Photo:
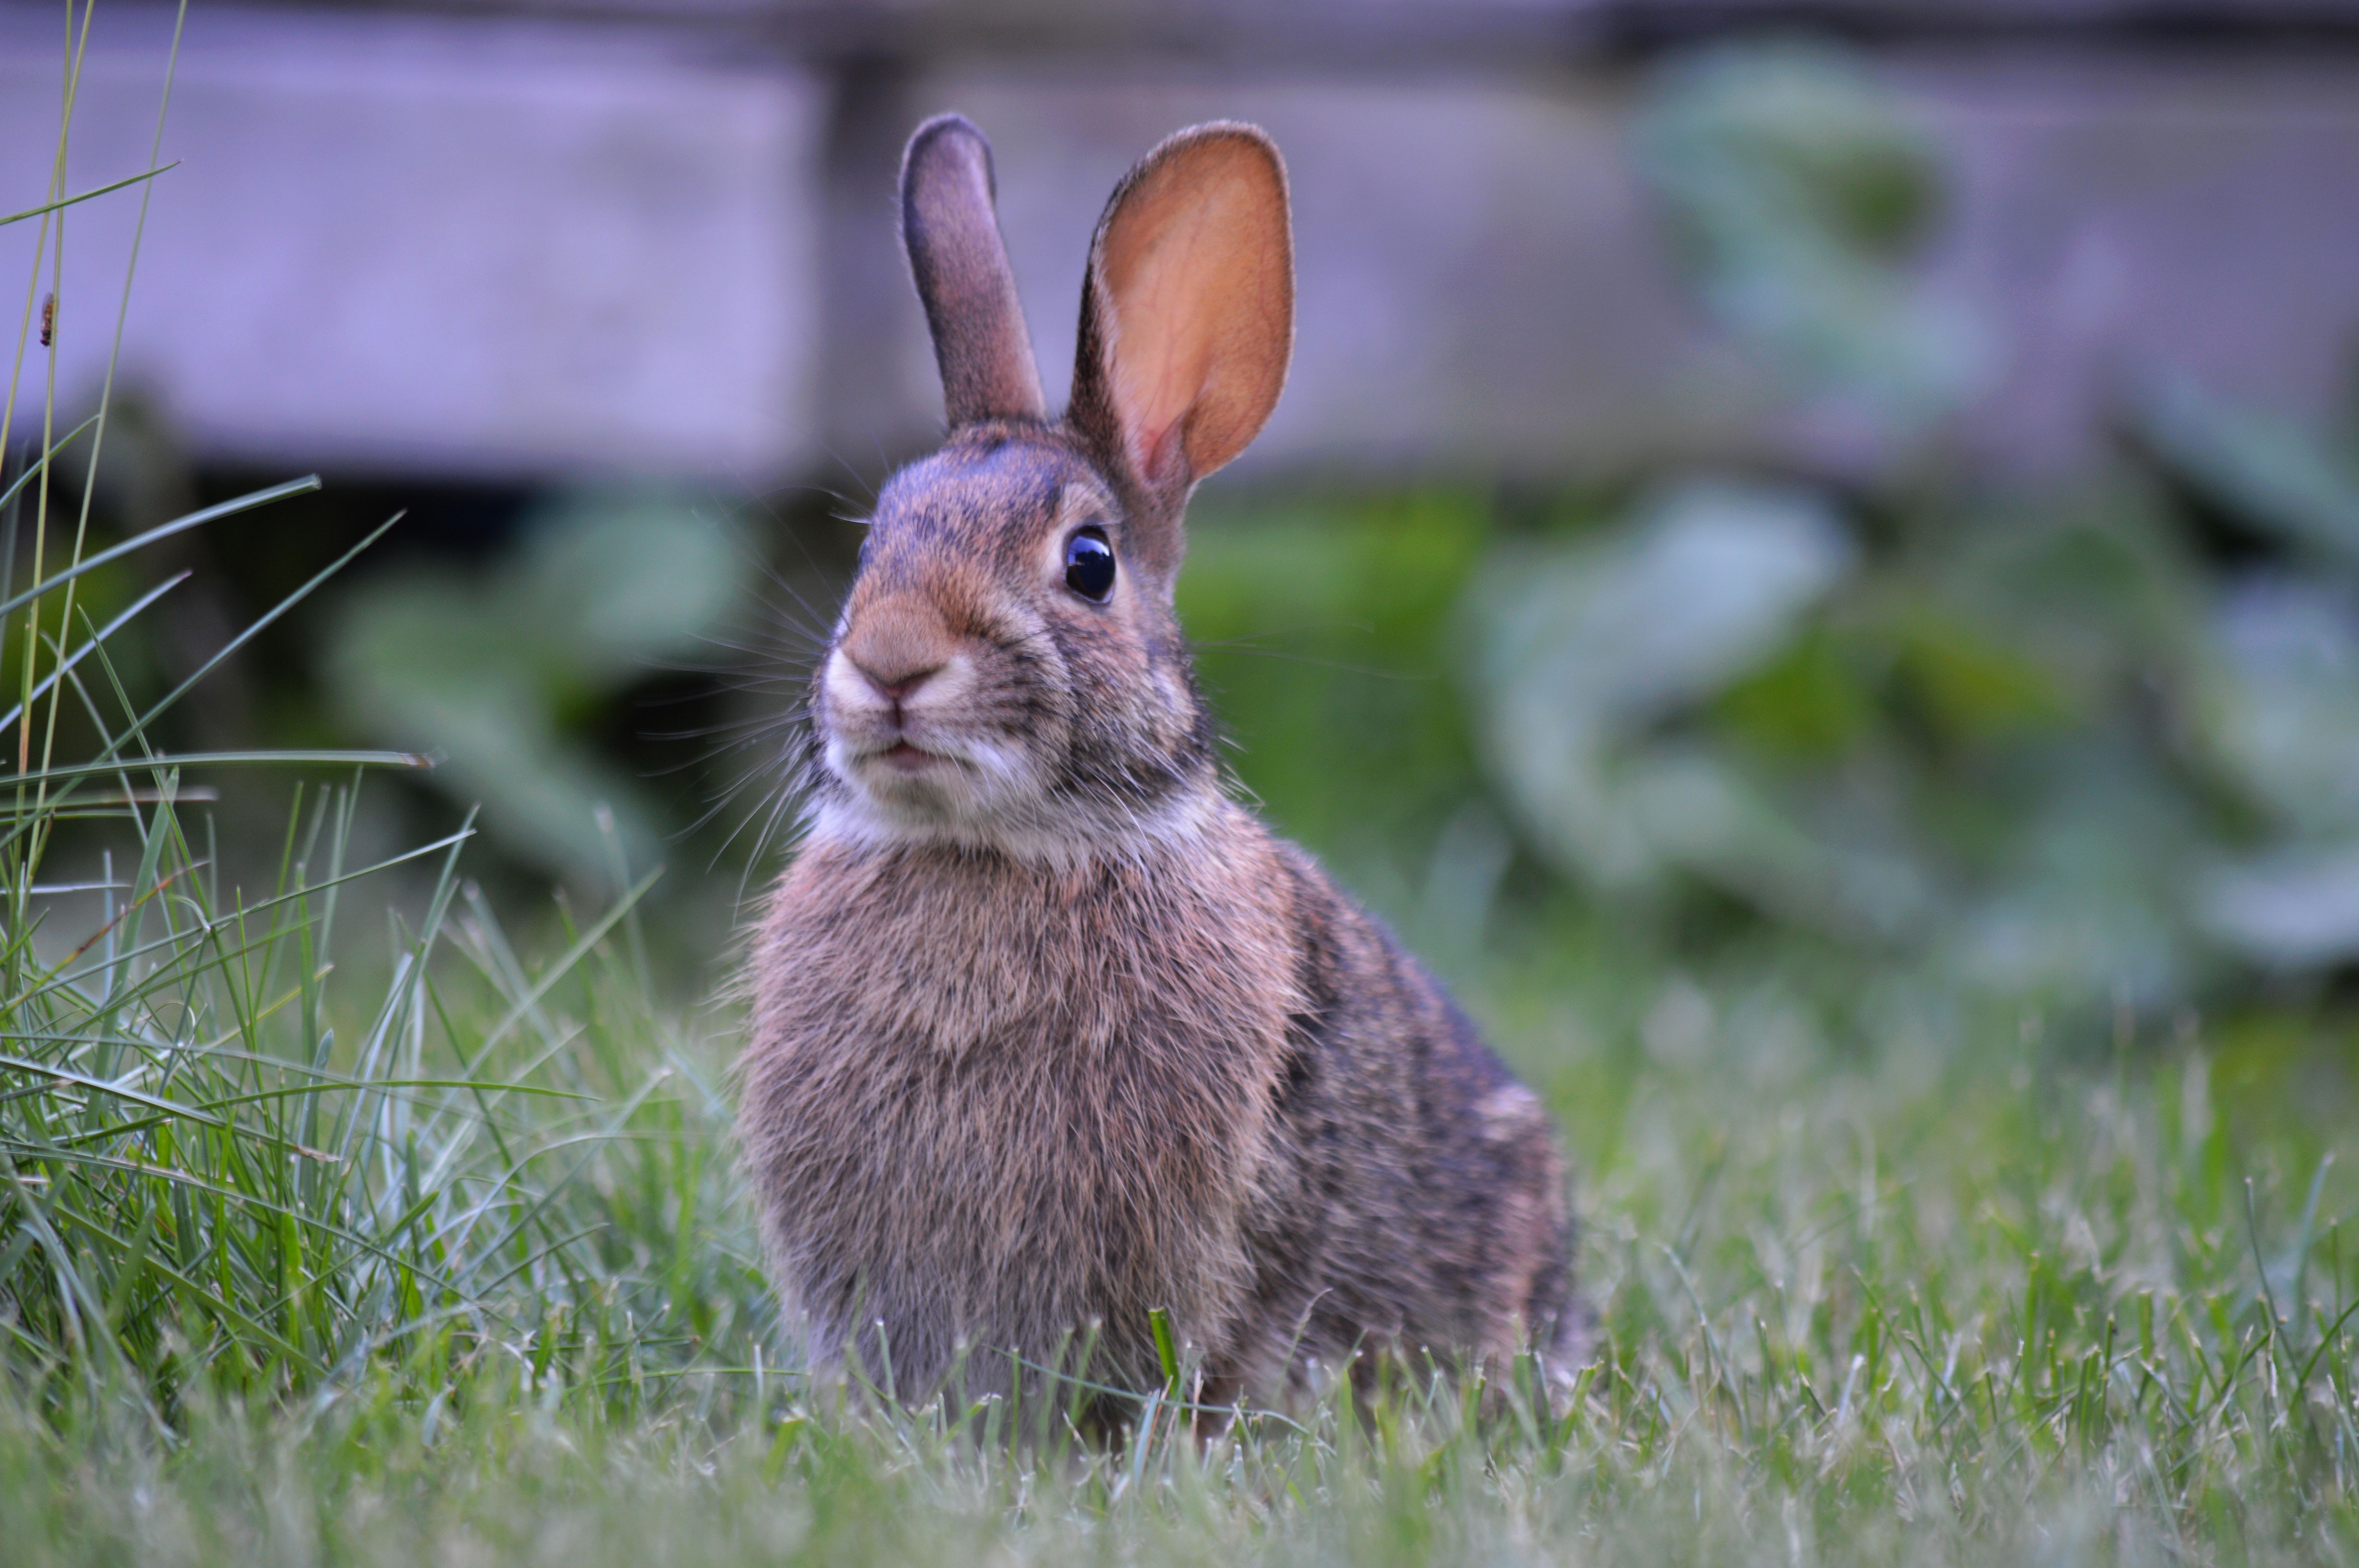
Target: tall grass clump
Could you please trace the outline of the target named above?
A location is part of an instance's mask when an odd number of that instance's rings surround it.
[[[353,848],[361,771],[425,763],[403,753],[273,751],[177,754],[159,749],[186,693],[380,537],[389,522],[158,695],[114,654],[183,574],[133,589],[151,546],[320,485],[299,479],[196,512],[102,549],[92,528],[122,322],[162,151],[162,104],[148,166],[92,191],[69,189],[66,159],[93,8],[67,5],[58,142],[43,200],[0,221],[0,232],[32,233],[32,266],[0,431],[0,665],[11,676],[0,715],[0,1394],[52,1416],[125,1400],[164,1430],[190,1399],[278,1401],[372,1381],[406,1398],[447,1396],[459,1368],[499,1364],[525,1388],[565,1387],[605,1398],[745,1343],[755,1271],[725,1243],[718,1093],[702,1047],[658,1015],[629,925],[644,880],[539,965],[517,957],[489,905],[459,874],[466,832],[369,864]],[[257,791],[292,767],[314,781],[297,789],[275,875],[253,888],[231,880],[201,806],[219,790]],[[140,204],[118,296],[63,266],[65,226],[83,200],[110,197]],[[389,965],[367,991],[334,972],[355,899],[385,906],[394,867],[424,891],[393,924]],[[76,423],[60,415],[57,342],[104,317],[116,335],[94,413]],[[128,604],[100,624],[86,591],[103,582]]]
[[[187,831],[169,766],[140,770],[152,798],[121,807],[138,852],[120,880],[107,880],[98,928],[45,957],[36,919],[17,923],[6,954],[0,1115],[0,1311],[11,1371],[50,1400],[130,1391],[166,1418],[189,1391],[278,1399],[377,1377],[432,1398],[470,1361],[510,1365],[526,1390],[559,1385],[618,1394],[742,1337],[756,1277],[727,1246],[722,1103],[703,1052],[658,1018],[618,928],[633,908],[627,896],[543,966],[518,959],[487,903],[456,873],[462,834],[397,859],[431,859],[437,871],[414,925],[397,923],[390,980],[356,1009],[333,993],[337,914],[394,863],[350,863],[355,784],[299,794],[277,883],[257,894],[226,886]],[[25,907],[43,890],[15,866]]]
[[[274,881],[260,890],[233,884],[183,797],[185,770],[201,766],[234,789],[263,787],[249,771],[269,765],[411,766],[400,754],[269,752],[174,757],[147,748],[145,732],[179,695],[134,709],[113,672],[102,628],[74,644],[47,637],[48,670],[8,719],[20,734],[41,697],[71,693],[100,742],[90,758],[23,769],[0,782],[0,889],[9,917],[0,950],[0,1320],[9,1380],[44,1400],[125,1394],[164,1419],[188,1391],[282,1398],[370,1376],[432,1392],[449,1386],[452,1366],[489,1357],[514,1363],[529,1387],[629,1388],[741,1333],[755,1271],[723,1245],[721,1101],[703,1050],[658,1016],[630,925],[645,878],[543,965],[518,958],[487,901],[458,874],[466,831],[375,863],[356,863],[352,848],[360,780],[297,789]],[[383,903],[387,872],[417,861],[432,871],[411,922],[394,914],[389,979],[364,997],[337,987],[338,916],[356,897]],[[96,881],[42,881],[60,828],[94,819],[121,842],[99,851]],[[11,612],[36,605],[72,568],[15,597]],[[88,930],[57,928],[97,895]]]

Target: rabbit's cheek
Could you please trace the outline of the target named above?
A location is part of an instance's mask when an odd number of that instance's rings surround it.
[[[1153,673],[1155,687],[1162,699],[1163,734],[1158,738],[1169,743],[1185,731],[1196,706],[1194,696],[1181,669],[1169,663],[1155,665]]]

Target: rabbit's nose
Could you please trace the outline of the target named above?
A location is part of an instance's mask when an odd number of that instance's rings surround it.
[[[887,675],[871,667],[855,657],[849,661],[875,690],[887,700],[897,705],[905,701],[925,682],[940,671],[943,665],[936,664],[921,668]]]
[[[839,652],[874,692],[897,707],[909,698],[924,683],[942,671],[954,658],[957,646],[938,608],[921,595],[905,592],[886,595],[856,604]]]

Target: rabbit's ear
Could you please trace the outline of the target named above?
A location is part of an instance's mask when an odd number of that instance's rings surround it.
[[[926,312],[944,388],[946,413],[951,428],[990,418],[1046,419],[1046,405],[1012,272],[994,211],[995,187],[990,146],[981,132],[963,116],[952,114],[930,118],[915,132],[905,154],[900,185],[903,236],[914,279]]]
[[[1115,463],[1157,498],[1174,503],[1195,482],[1234,458],[1257,434],[1279,398],[1292,346],[1293,276],[1286,175],[1277,147],[1261,129],[1235,123],[1212,123],[1177,133],[1145,157],[1117,187],[1097,228],[1084,285],[1071,419]]]

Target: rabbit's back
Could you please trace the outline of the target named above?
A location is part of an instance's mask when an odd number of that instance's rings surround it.
[[[1301,850],[1279,842],[1277,858],[1288,877],[1299,941],[1297,986],[1310,1000],[1296,1017],[1279,1138],[1321,1200],[1308,1208],[1317,1230],[1316,1288],[1300,1313],[1304,1349],[1336,1357],[1362,1346],[1451,1355],[1506,1356],[1533,1344],[1561,1364],[1579,1353],[1579,1322],[1570,1291],[1571,1228],[1567,1172],[1542,1104],[1493,1054],[1445,990],[1378,921],[1359,908]]]

